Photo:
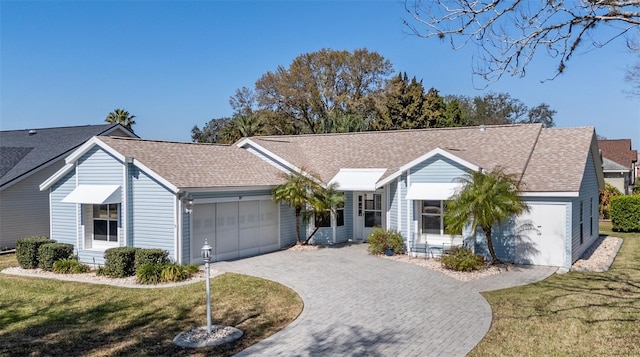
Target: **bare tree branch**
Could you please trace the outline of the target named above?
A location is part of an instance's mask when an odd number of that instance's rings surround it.
[[[571,57],[583,46],[589,49],[600,48],[621,36],[629,34],[640,27],[640,0],[514,0],[510,1],[490,0],[405,0],[405,9],[411,18],[404,21],[411,33],[420,37],[447,39],[453,49],[457,50],[471,43],[481,49],[478,57],[474,59],[474,73],[489,83],[499,80],[505,73],[512,76],[525,76],[527,67],[539,51],[558,61],[552,79],[562,73]],[[607,26],[608,30],[602,31],[602,26]]]

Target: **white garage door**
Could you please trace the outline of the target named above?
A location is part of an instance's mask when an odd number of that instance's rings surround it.
[[[531,227],[522,229],[523,234],[519,235],[516,240],[515,250],[516,254],[516,263],[550,266],[564,266],[565,261],[566,239],[566,205],[541,204],[529,204],[530,208],[530,212],[518,218],[521,227]]]
[[[196,204],[193,209],[191,245],[191,261],[201,261],[201,249],[206,239],[213,248],[214,261],[240,258],[270,252],[279,249],[278,234],[278,223],[277,204],[271,200],[229,202]]]

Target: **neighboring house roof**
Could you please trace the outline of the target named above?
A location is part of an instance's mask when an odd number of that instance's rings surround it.
[[[631,139],[615,139],[611,140],[605,139],[607,140],[598,140],[598,146],[602,152],[603,157],[613,161],[630,169],[633,167],[633,163],[638,161],[638,153],[636,150],[632,150]]]
[[[608,171],[617,171],[615,172],[623,171],[627,171],[627,172],[631,170],[631,168],[630,168],[608,159],[605,156],[603,159],[603,169],[605,172]]]
[[[132,158],[134,163],[140,163],[179,189],[184,188],[244,187],[249,186],[270,186],[282,183],[286,180],[281,172],[255,155],[245,150],[235,146],[211,144],[185,143],[114,137],[99,137],[98,139],[125,157]]]
[[[491,170],[497,166],[503,167],[506,172],[518,175],[524,184],[523,192],[578,192],[589,152],[594,154],[597,166],[599,162],[593,127],[558,129],[546,129],[539,124],[452,128],[335,134],[254,137],[242,140],[236,145],[241,146],[251,145],[265,150],[296,168],[317,174],[322,181],[328,182],[343,168],[387,168],[380,182],[404,169],[406,165],[434,150],[440,150],[478,167]]]
[[[24,178],[63,157],[70,152],[75,149],[94,136],[101,135],[107,135],[118,129],[134,137],[134,134],[118,124],[105,124],[101,125],[94,125],[63,127],[0,131],[0,190]]]

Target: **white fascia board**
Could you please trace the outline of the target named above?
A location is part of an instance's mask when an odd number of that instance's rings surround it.
[[[520,196],[525,197],[579,197],[579,192],[575,191],[565,191],[561,192],[524,192],[520,193]]]
[[[168,188],[172,191],[172,193],[176,194],[180,191],[175,185],[171,183],[161,176],[154,172],[154,171],[147,167],[138,160],[134,158],[135,159],[128,158],[128,160],[131,160],[133,165],[137,167]],[[123,158],[123,162],[125,162],[124,157]]]
[[[239,147],[245,149],[250,146],[262,152],[267,156],[273,159],[280,164],[288,168],[292,171],[300,173],[303,171],[296,166],[272,152],[254,142],[248,138],[246,138],[235,144]]]
[[[109,146],[99,139],[99,137],[94,136],[82,145],[65,159],[66,164],[74,163],[83,155],[87,153],[95,144],[118,159],[124,163],[126,159],[125,156],[121,154]]]
[[[441,155],[453,161],[474,171],[478,171],[481,170],[481,167],[471,163],[447,151],[440,148],[436,148],[425,154],[413,160],[399,168],[399,170],[384,179],[377,184],[377,188],[383,187],[385,185],[401,175],[404,172],[418,164],[436,155]]]
[[[62,177],[72,170],[75,166],[75,164],[66,164],[50,177],[41,184],[39,186],[40,191],[44,191],[48,189],[56,182]]]

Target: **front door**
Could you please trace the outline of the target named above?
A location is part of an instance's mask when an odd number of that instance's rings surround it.
[[[354,200],[357,206],[355,212],[355,225],[354,230],[355,240],[365,241],[374,227],[383,227],[384,223],[383,196],[382,192],[356,192],[354,195]]]

